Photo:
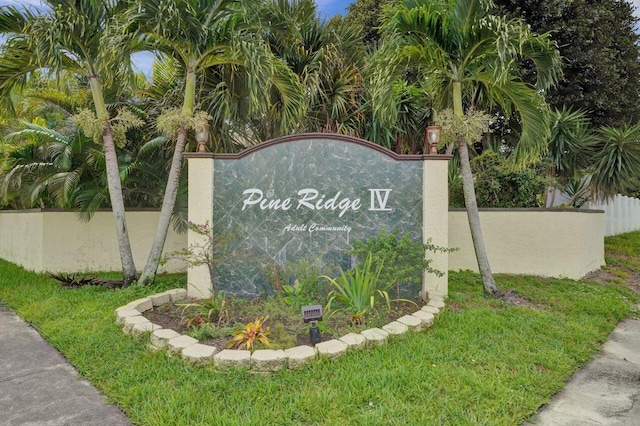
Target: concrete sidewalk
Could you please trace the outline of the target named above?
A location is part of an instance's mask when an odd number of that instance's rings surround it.
[[[0,425],[12,426],[19,425],[42,426],[81,425],[112,426],[129,425],[126,417],[117,407],[106,404],[103,395],[85,380],[80,378],[77,372],[57,350],[52,347],[30,326],[0,304]]]
[[[567,383],[564,389],[554,396],[551,402],[542,408],[532,424],[544,426],[593,426],[598,425],[617,426],[640,426],[640,320],[627,319],[621,322],[610,336],[601,354],[575,374]]]

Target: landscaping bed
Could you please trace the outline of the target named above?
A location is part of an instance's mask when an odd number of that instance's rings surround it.
[[[313,346],[309,333],[310,325],[303,322],[300,307],[286,304],[281,298],[273,297],[265,299],[225,298],[228,302],[224,320],[219,322],[215,318],[210,321],[206,319],[206,314],[201,316],[203,322],[189,320],[198,316],[201,311],[200,306],[207,306],[209,300],[170,302],[143,313],[151,322],[165,328],[174,330],[181,334],[186,334],[197,339],[202,343],[221,349],[225,348],[233,338],[234,331],[260,318],[267,318],[264,326],[269,328],[269,345],[257,342],[255,349],[283,349],[303,345]],[[414,302],[393,302],[390,310],[377,309],[368,316],[363,324],[353,324],[346,312],[337,312],[325,315],[318,325],[324,342],[352,332],[356,333],[368,328],[381,327],[405,315],[409,315],[422,307],[422,301],[418,300]]]

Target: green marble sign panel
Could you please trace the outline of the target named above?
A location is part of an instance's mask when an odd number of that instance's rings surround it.
[[[213,213],[214,233],[231,237],[224,249],[226,257],[213,269],[217,290],[242,296],[253,296],[272,293],[273,285],[267,277],[275,265],[279,266],[302,259],[311,259],[326,264],[336,264],[346,268],[351,266],[352,261],[347,254],[351,243],[378,234],[381,230],[409,232],[416,241],[422,239],[422,184],[423,164],[421,160],[399,161],[378,150],[362,144],[319,137],[273,144],[238,159],[214,159],[214,200]]]

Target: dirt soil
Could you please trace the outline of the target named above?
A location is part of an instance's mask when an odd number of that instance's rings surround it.
[[[322,341],[327,341],[351,332],[361,331],[368,328],[377,327],[414,312],[419,309],[419,305],[406,302],[392,303],[390,313],[379,312],[368,324],[357,325],[351,324],[346,315],[338,315],[331,317],[325,316],[320,324]],[[281,345],[274,339],[273,332],[277,324],[281,324],[292,343],[284,346],[290,347],[301,345],[308,345],[312,346],[309,334],[309,325],[303,323],[301,315],[288,317],[281,314],[270,315],[270,312],[263,311],[258,317],[269,315],[270,317],[266,325],[271,327],[272,335],[270,339],[277,349]],[[142,313],[150,321],[165,328],[174,330],[181,334],[186,334],[190,332],[182,314],[182,307],[170,303]],[[222,337],[211,337],[200,339],[200,343],[220,348],[225,348],[228,342],[232,341],[234,330],[256,319],[256,314],[241,314],[235,315],[231,309],[231,317],[227,323],[219,325],[227,328],[228,332]],[[256,309],[250,309],[255,312],[260,312],[260,305],[261,299],[254,299],[252,303]],[[295,337],[295,345],[291,336]]]
[[[606,266],[599,270],[594,271],[586,275],[585,279],[596,281],[604,285],[621,284],[625,285],[636,293],[640,294],[640,274],[636,271],[620,265],[610,267]]]

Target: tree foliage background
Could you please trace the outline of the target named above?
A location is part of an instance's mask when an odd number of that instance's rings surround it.
[[[425,127],[433,122],[433,99],[419,82],[419,69],[407,67],[403,75],[387,86],[383,74],[388,61],[376,61],[375,53],[380,47],[380,28],[402,0],[355,0],[348,5],[346,16],[324,21],[318,17],[315,2],[311,0],[257,0],[252,13],[260,17],[251,26],[255,42],[268,47],[279,60],[279,74],[295,75],[301,93],[285,92],[282,78],[272,81],[270,95],[259,97],[264,105],[252,109],[247,106],[248,83],[236,69],[228,78],[224,67],[218,66],[206,75],[199,75],[198,107],[212,114],[210,151],[232,152],[283,134],[314,131],[331,131],[369,139],[399,153],[423,153]],[[634,126],[640,119],[640,88],[639,35],[633,30],[638,23],[631,4],[620,0],[495,0],[494,12],[524,19],[536,33],[550,32],[563,57],[564,79],[545,92],[546,101],[558,111],[570,105],[574,111],[585,110],[589,129],[576,137],[572,148],[581,153],[590,152],[589,160],[574,170],[562,171],[570,177],[592,173],[601,154],[585,134],[600,135],[597,131],[601,126],[617,127]],[[154,66],[152,81],[147,82],[141,75],[123,91],[107,85],[103,88],[110,109],[126,104],[138,109],[149,125],[131,133],[126,150],[117,150],[122,166],[125,203],[140,206],[141,194],[145,194],[143,205],[159,205],[171,154],[171,139],[156,132],[152,122],[167,106],[178,106],[184,83],[180,68],[165,58]],[[57,91],[86,103],[86,81],[55,78],[36,73],[22,90],[14,91],[11,98],[18,120],[5,115],[0,120],[3,135],[25,129],[19,120],[30,122],[37,118],[44,119],[48,128],[71,137],[77,131],[53,99],[44,96]],[[518,119],[493,110],[491,133],[473,147],[472,157],[488,149],[508,156],[522,130]],[[284,101],[297,97],[306,101],[298,113],[302,118],[286,125],[282,119]],[[1,140],[4,157],[14,155],[22,138]],[[100,203],[94,196],[91,205],[80,202],[75,206],[89,212],[98,206],[109,207],[109,199],[102,194]],[[625,184],[625,194],[640,194],[640,178]],[[196,145],[194,135],[188,134],[186,151],[194,150]],[[533,82],[536,76],[525,64],[523,78]],[[632,142],[617,145],[621,155],[636,145]],[[597,169],[610,174],[609,165],[599,162]],[[156,176],[145,172],[149,163],[157,171]],[[4,163],[6,174],[14,159]],[[554,154],[569,158],[564,149]],[[35,205],[49,204],[34,197]],[[181,180],[181,198],[187,183]]]
[[[538,33],[551,32],[564,59],[564,80],[548,91],[547,100],[553,107],[560,108],[565,105],[586,110],[593,126],[620,126],[626,123],[636,123],[640,118],[640,63],[638,59],[640,54],[639,35],[635,30],[639,20],[633,14],[633,5],[625,1],[615,0],[495,0],[499,10],[512,16],[521,17]]]

